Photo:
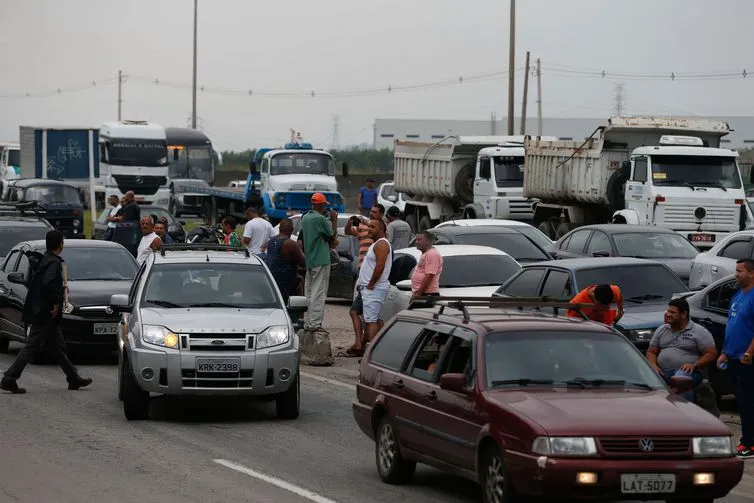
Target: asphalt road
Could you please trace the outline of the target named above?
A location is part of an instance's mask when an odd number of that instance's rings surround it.
[[[29,366],[19,383],[28,389],[27,395],[0,394],[0,453],[0,502],[183,502],[320,502],[480,502],[480,491],[474,484],[421,466],[412,485],[400,487],[383,484],[376,474],[372,443],[356,428],[351,415],[352,385],[315,376],[316,369],[304,368],[302,387],[302,414],[297,421],[279,421],[274,416],[274,405],[234,399],[197,401],[155,398],[150,422],[126,422],[116,394],[116,367],[107,361],[80,362],[81,374],[95,378],[92,387],[74,392],[67,390],[63,374],[55,365]],[[754,483],[747,480],[725,502],[740,503],[754,499]],[[6,370],[20,346],[12,343],[10,355],[0,355],[0,369]]]

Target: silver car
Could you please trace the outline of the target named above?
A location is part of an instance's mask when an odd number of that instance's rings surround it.
[[[754,258],[754,230],[744,230],[726,235],[710,249],[696,256],[691,266],[689,286],[693,290],[700,290],[726,276],[734,274],[737,260],[748,258]]]
[[[275,401],[278,418],[298,418],[300,401],[299,362],[299,342],[289,313],[299,314],[308,308],[304,297],[291,297],[287,308],[269,270],[261,260],[241,248],[230,251],[221,245],[201,245],[181,244],[165,246],[146,260],[139,271],[128,295],[112,295],[109,306],[122,314],[119,330],[118,398],[123,401],[125,417],[130,420],[147,419],[149,414],[150,393],[169,395],[247,395]]]

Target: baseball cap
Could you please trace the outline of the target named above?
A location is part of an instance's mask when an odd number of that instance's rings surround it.
[[[316,193],[312,195],[311,200],[312,204],[329,204],[329,203],[325,195],[321,193]]]

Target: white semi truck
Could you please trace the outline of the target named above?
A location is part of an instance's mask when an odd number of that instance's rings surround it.
[[[582,225],[608,222],[630,224],[654,225],[678,231],[701,249],[709,248],[725,234],[745,228],[750,217],[735,151],[720,148],[720,139],[731,131],[726,122],[700,119],[649,117],[612,117],[584,141],[556,141],[527,137],[525,141],[526,158],[525,197],[538,199],[534,214],[534,224],[554,240],[574,228]]]
[[[528,221],[533,218],[536,200],[523,196],[524,168],[524,136],[450,136],[436,143],[425,143],[396,140],[394,152],[395,189],[410,196],[404,211],[406,220],[415,232],[430,228],[442,221],[459,218],[495,218]]]

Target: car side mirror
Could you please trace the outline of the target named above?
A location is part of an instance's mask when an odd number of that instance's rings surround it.
[[[109,306],[115,313],[129,313],[132,311],[132,307],[129,302],[129,296],[125,294],[115,294],[111,296]]]
[[[391,195],[387,197],[388,201],[393,202],[393,203],[397,201],[397,199],[395,195]]]
[[[467,385],[467,378],[465,374],[461,373],[448,373],[440,375],[440,385],[441,389],[466,394],[470,393]]]
[[[308,302],[306,297],[302,296],[293,296],[289,298],[287,310],[289,314],[303,313],[308,310]]]
[[[26,281],[25,274],[21,272],[12,272],[7,275],[7,280],[11,283],[19,284],[21,285],[25,285]]]
[[[412,287],[411,280],[409,279],[405,279],[407,280],[402,280],[396,283],[396,288],[401,291],[406,291],[410,292]]]

